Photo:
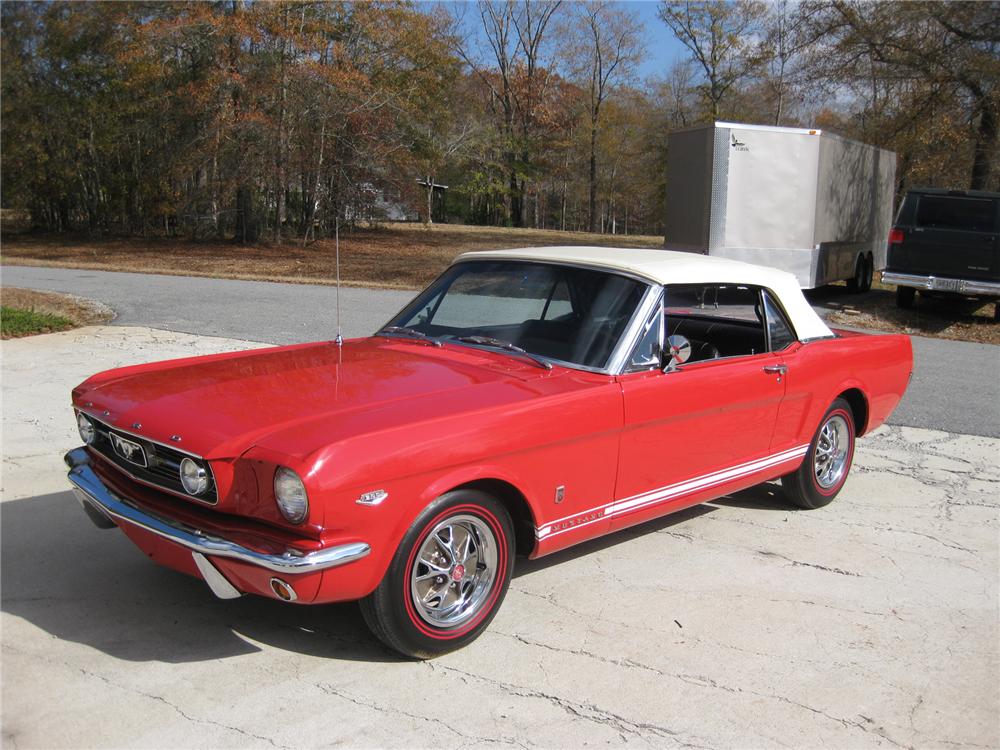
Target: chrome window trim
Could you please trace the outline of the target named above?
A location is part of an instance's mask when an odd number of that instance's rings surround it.
[[[612,354],[607,369],[609,375],[622,375],[627,365],[630,355],[643,333],[643,327],[662,291],[662,287],[646,281],[647,287],[643,298],[637,306],[631,319]]]
[[[93,421],[102,425],[109,431],[120,432],[185,455],[200,461],[207,469],[216,493],[216,499],[212,501],[182,492],[178,492],[162,485],[138,477],[126,469],[111,461],[91,445],[85,446],[93,450],[116,469],[138,483],[180,498],[192,500],[206,506],[216,506],[221,499],[213,468],[210,461],[202,456],[150,438],[138,433],[113,426],[83,409],[76,408],[75,412],[83,414]]]

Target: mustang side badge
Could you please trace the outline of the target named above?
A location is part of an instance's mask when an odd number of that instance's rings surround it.
[[[386,499],[388,498],[388,492],[380,489],[380,490],[369,491],[361,495],[356,502],[358,504],[370,506],[376,506],[382,503]]]

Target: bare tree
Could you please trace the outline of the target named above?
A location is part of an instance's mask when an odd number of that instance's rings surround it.
[[[597,141],[601,122],[602,106],[616,85],[629,80],[644,50],[641,26],[634,13],[617,8],[611,3],[600,0],[591,0],[575,5],[572,46],[575,52],[577,74],[589,96],[590,149],[589,154],[589,231],[596,232],[599,226],[597,207]]]
[[[817,40],[811,35],[804,32],[804,25],[808,14],[802,4],[790,5],[789,0],[781,0],[769,6],[764,22],[765,44],[769,54],[766,86],[773,98],[773,125],[780,125],[786,113],[786,102],[794,73],[795,64],[803,50],[811,46]]]
[[[688,50],[705,75],[706,83],[700,88],[707,107],[707,113],[713,120],[718,118],[724,97],[736,85],[754,76],[765,58],[764,48],[757,40],[766,6],[758,0],[735,0],[728,2],[689,0],[661,0],[659,16]]]
[[[551,67],[546,65],[543,57],[549,25],[563,0],[479,0],[478,9],[487,51],[479,55],[467,38],[459,42],[456,51],[487,87],[491,95],[491,105],[496,108],[503,142],[503,159],[507,172],[508,194],[506,207],[509,221],[518,226],[524,226],[526,217],[526,182],[533,156],[533,139],[540,110],[543,106]]]

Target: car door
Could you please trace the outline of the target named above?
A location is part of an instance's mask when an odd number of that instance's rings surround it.
[[[666,287],[663,350],[687,346],[690,358],[664,371],[657,367],[641,368],[641,357],[632,363],[634,371],[620,376],[624,406],[624,424],[620,444],[619,469],[612,515],[612,529],[623,528],[754,483],[779,461],[770,451],[775,424],[785,388],[782,355],[770,352],[761,289],[728,285],[700,285],[695,289]]]

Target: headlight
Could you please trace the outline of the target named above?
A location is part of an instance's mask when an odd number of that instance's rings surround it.
[[[280,512],[289,522],[297,524],[305,520],[308,510],[308,499],[304,485],[300,477],[291,469],[284,467],[278,467],[274,477],[274,488],[275,496]]]
[[[91,445],[94,441],[96,437],[96,433],[92,423],[81,411],[77,416],[77,423],[80,436],[86,445]]]
[[[195,495],[201,495],[208,487],[208,477],[206,469],[197,462],[190,458],[185,457],[180,463],[179,472],[180,481],[184,489],[188,494]]]

